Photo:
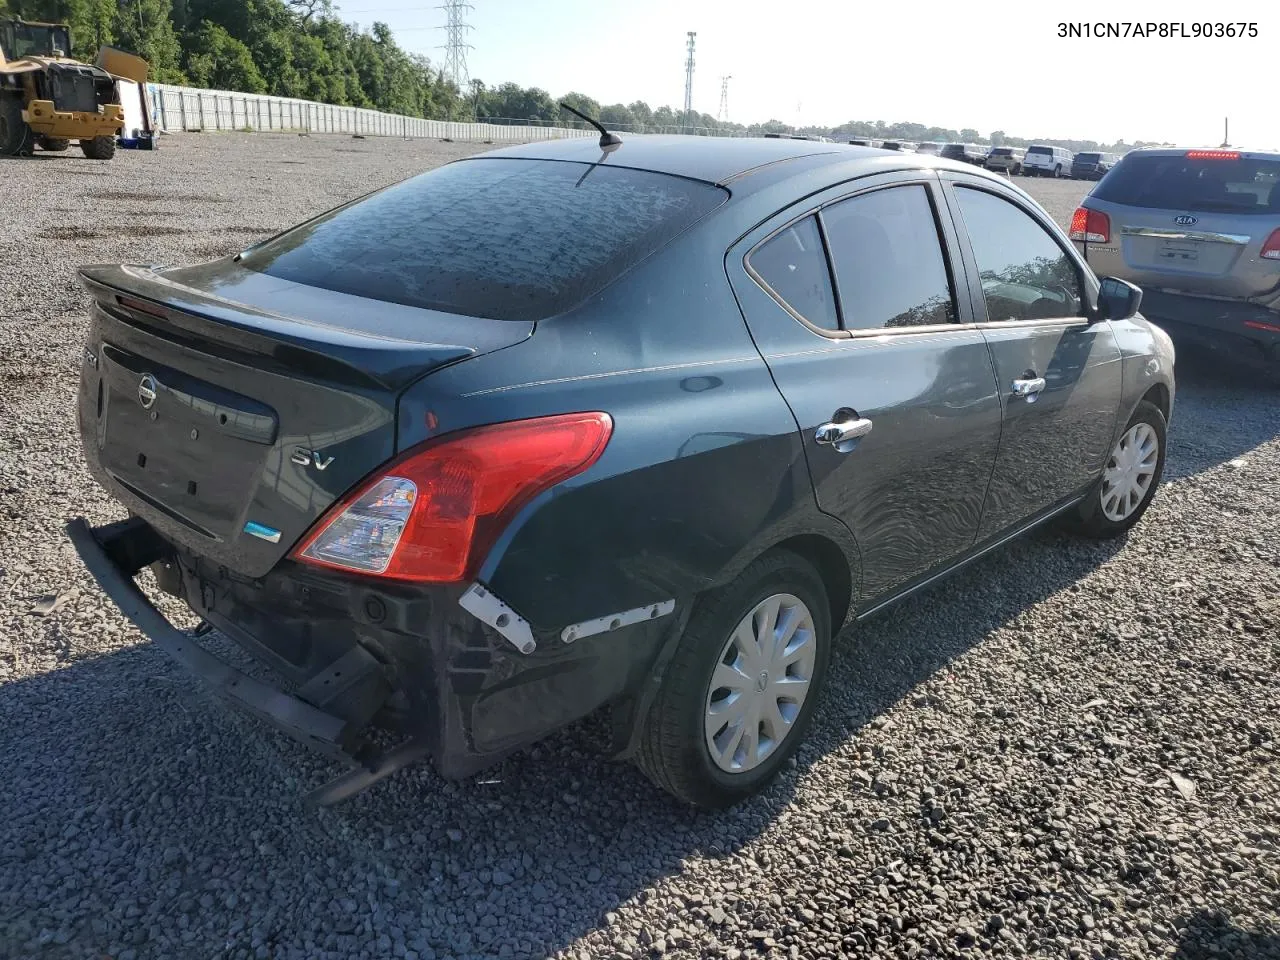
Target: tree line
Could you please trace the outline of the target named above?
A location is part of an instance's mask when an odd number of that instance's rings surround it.
[[[1034,142],[1060,145],[1070,149],[1121,152],[1137,144],[1052,139],[1030,140],[995,131],[985,138],[972,129],[957,130],[920,124],[850,121],[835,127],[795,127],[775,119],[743,126],[697,112],[686,113],[666,105],[652,109],[646,102],[603,104],[582,93],[569,92],[558,100],[542,89],[507,82],[491,87],[476,79],[461,90],[426,57],[400,48],[387,25],[377,21],[367,29],[343,21],[330,0],[0,0],[0,16],[68,23],[75,57],[91,61],[100,45],[109,44],[138,54],[150,62],[153,81],[298,98],[433,119],[587,125],[562,111],[557,103],[566,102],[614,130],[640,132],[692,132],[731,136],[775,134],[829,137],[838,141],[867,138],[919,141],[959,141],[1022,147]]]

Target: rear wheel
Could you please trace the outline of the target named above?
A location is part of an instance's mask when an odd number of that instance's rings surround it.
[[[108,136],[101,136],[91,139],[83,139],[78,142],[86,158],[98,160],[109,160],[114,156],[116,145],[114,137]]]
[[[1136,524],[1151,503],[1161,480],[1165,458],[1166,420],[1159,408],[1150,402],[1142,401],[1110,453],[1102,476],[1080,507],[1070,526],[1084,535],[1101,539],[1119,536]]]
[[[772,780],[803,738],[824,682],[831,645],[830,607],[823,582],[812,566],[794,553],[779,551],[758,559],[734,582],[701,598],[691,618],[646,721],[637,762],[652,781],[681,800],[705,808],[722,808],[752,795]]]
[[[22,102],[20,98],[12,95],[0,95],[0,156],[13,156],[28,155],[32,152],[33,138],[32,132],[22,117]]]
[[[1056,166],[1054,169],[1053,175],[1056,180],[1062,177],[1062,170],[1061,166]]]
[[[62,152],[68,150],[70,146],[70,139],[43,137],[37,142],[41,149],[51,152]]]

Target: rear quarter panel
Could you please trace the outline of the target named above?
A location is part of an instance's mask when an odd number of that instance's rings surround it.
[[[480,424],[573,411],[603,410],[615,420],[607,451],[589,471],[556,487],[531,503],[502,535],[478,576],[537,629],[557,632],[569,624],[669,599],[684,607],[694,595],[727,581],[773,543],[800,533],[821,533],[841,544],[851,563],[857,556],[847,530],[817,510],[796,424],[748,334],[723,270],[724,249],[735,236],[731,209],[716,215],[628,274],[594,300],[571,313],[541,322],[529,341],[431,374],[407,393],[400,405],[398,448],[403,449],[436,434]]]

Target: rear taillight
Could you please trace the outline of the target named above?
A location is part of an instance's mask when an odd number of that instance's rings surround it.
[[[603,452],[613,429],[609,414],[592,412],[516,421],[477,428],[427,442],[389,464],[330,509],[294,549],[293,558],[310,564],[407,581],[445,583],[467,580],[512,517],[536,495],[590,467]]]
[[[1074,212],[1071,223],[1069,235],[1073,241],[1108,244],[1110,237],[1110,225],[1109,218],[1105,213],[1081,207]]]
[[[1271,233],[1269,237],[1264,241],[1260,253],[1260,257],[1271,260],[1280,260],[1280,228]]]

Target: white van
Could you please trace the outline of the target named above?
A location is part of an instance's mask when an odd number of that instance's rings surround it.
[[[1028,176],[1051,176],[1056,178],[1069,176],[1074,156],[1072,152],[1062,147],[1043,145],[1032,145],[1027,148],[1023,164],[1023,173]]]

